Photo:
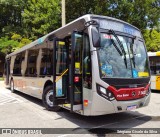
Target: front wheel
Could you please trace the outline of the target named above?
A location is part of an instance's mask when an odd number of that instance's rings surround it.
[[[44,90],[42,98],[43,103],[45,108],[50,111],[55,111],[55,112],[59,111],[61,107],[59,106],[54,106],[52,101],[53,99],[53,87],[51,86],[47,86]]]

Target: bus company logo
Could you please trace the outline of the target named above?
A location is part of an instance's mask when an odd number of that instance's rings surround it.
[[[132,93],[133,98],[134,97],[136,96],[136,92],[134,90]]]
[[[2,134],[12,134],[11,129],[2,129]]]

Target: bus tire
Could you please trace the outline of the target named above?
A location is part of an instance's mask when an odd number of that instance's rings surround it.
[[[14,83],[13,79],[11,79],[10,84],[10,89],[13,94],[15,91],[14,87]]]
[[[51,101],[53,97],[53,90],[52,92],[53,88],[52,86],[47,86],[44,90],[42,98],[43,104],[46,109],[50,111],[58,112],[61,108],[60,106],[54,106],[52,101]]]

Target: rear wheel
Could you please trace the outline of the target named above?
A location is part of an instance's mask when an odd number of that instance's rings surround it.
[[[15,92],[14,87],[14,83],[13,78],[10,82],[10,88],[12,93],[14,93]]]
[[[59,111],[61,107],[57,106],[54,106],[52,101],[53,99],[53,87],[51,86],[47,86],[44,90],[42,100],[45,108],[50,111],[55,111],[55,112]]]

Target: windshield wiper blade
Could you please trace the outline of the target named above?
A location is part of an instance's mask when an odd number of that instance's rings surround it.
[[[135,69],[135,53],[133,51],[133,44],[131,44],[131,46],[132,58],[131,58],[133,62],[134,67]]]
[[[117,41],[121,49],[124,56],[124,62],[127,69],[127,64],[126,53],[124,49],[123,45],[115,33],[113,29],[112,31],[110,28],[109,32],[111,32],[113,34]],[[118,47],[117,46],[117,48],[118,48]]]
[[[117,46],[113,39],[111,39],[111,41],[119,54],[120,56],[124,55],[122,53]]]
[[[136,39],[137,41],[137,39],[136,35],[133,39],[132,44],[131,42],[131,47],[130,48],[133,56],[132,59],[134,67],[135,69],[135,57],[136,53],[134,53],[133,48],[135,41]]]

